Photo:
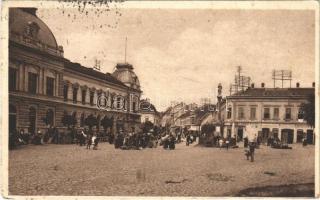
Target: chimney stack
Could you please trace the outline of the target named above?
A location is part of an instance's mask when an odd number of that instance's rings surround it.
[[[300,83],[298,81],[296,84],[296,88],[299,88],[300,87]]]
[[[251,86],[251,88],[254,88],[254,83],[252,83]]]
[[[261,83],[261,88],[264,88],[265,87],[265,83]]]
[[[313,82],[312,85],[313,89],[315,86],[315,82]]]

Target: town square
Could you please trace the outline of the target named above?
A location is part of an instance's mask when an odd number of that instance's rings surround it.
[[[213,4],[199,3],[176,3],[176,9],[170,9],[164,1],[157,6],[146,3],[141,8],[128,2],[114,2],[80,1],[53,3],[51,8],[41,3],[30,6],[7,7],[8,27],[8,137],[8,196],[101,196],[222,197],[315,197],[317,189],[316,170],[317,141],[316,106],[318,83],[315,78],[317,57],[315,33],[318,28],[316,18],[317,4],[305,3],[309,9],[262,9],[258,4],[249,9],[216,9]]]

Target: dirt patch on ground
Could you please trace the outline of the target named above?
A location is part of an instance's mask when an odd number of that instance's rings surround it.
[[[242,190],[236,195],[234,196],[239,196],[260,197],[314,197],[314,187],[315,187],[314,183],[307,183],[305,184],[294,184],[275,186],[267,186],[261,187],[249,188]]]

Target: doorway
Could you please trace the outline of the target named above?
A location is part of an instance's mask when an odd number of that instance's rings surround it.
[[[243,139],[243,128],[241,127],[242,128],[238,128],[237,135],[237,141],[242,141]]]
[[[314,134],[313,130],[309,130],[311,129],[307,130],[307,143],[310,144],[314,144]]]
[[[35,134],[36,128],[36,109],[34,107],[30,107],[29,110],[29,128],[28,130],[30,134]]]
[[[14,133],[12,132],[16,131],[17,125],[17,114],[16,107],[12,105],[9,105],[9,133]]]
[[[297,143],[301,143],[304,137],[304,135],[303,130],[297,130]]]
[[[281,141],[288,144],[292,144],[293,143],[293,139],[294,131],[291,129],[282,129],[281,132]]]
[[[262,136],[261,140],[262,138],[262,143],[266,143],[268,139],[270,133],[270,129],[268,128],[262,128]]]

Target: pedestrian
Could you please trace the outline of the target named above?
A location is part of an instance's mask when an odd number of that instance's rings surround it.
[[[79,145],[81,146],[85,145],[85,140],[87,136],[84,132],[83,129],[79,135]]]
[[[99,141],[99,136],[98,138],[95,134],[95,136],[93,136],[92,141],[94,145],[93,148],[93,150],[97,150],[98,143]]]
[[[90,135],[88,135],[87,140],[87,144],[86,148],[89,149],[90,149],[90,148],[92,144],[92,136]]]
[[[254,152],[256,147],[256,143],[254,142],[249,142],[249,151],[247,156],[247,160],[249,160],[249,156],[251,159],[250,158],[251,162],[254,162]]]
[[[219,149],[221,149],[223,145],[223,140],[224,139],[220,138],[219,143]]]
[[[190,135],[191,134],[187,134],[186,139],[186,146],[190,146],[189,145],[191,141],[189,140],[191,140]]]
[[[303,138],[302,143],[303,147],[307,146],[307,142],[306,138]]]
[[[248,137],[245,137],[244,140],[244,148],[247,148],[248,146]]]
[[[229,148],[229,144],[230,142],[228,138],[226,141],[226,145],[227,151]]]

